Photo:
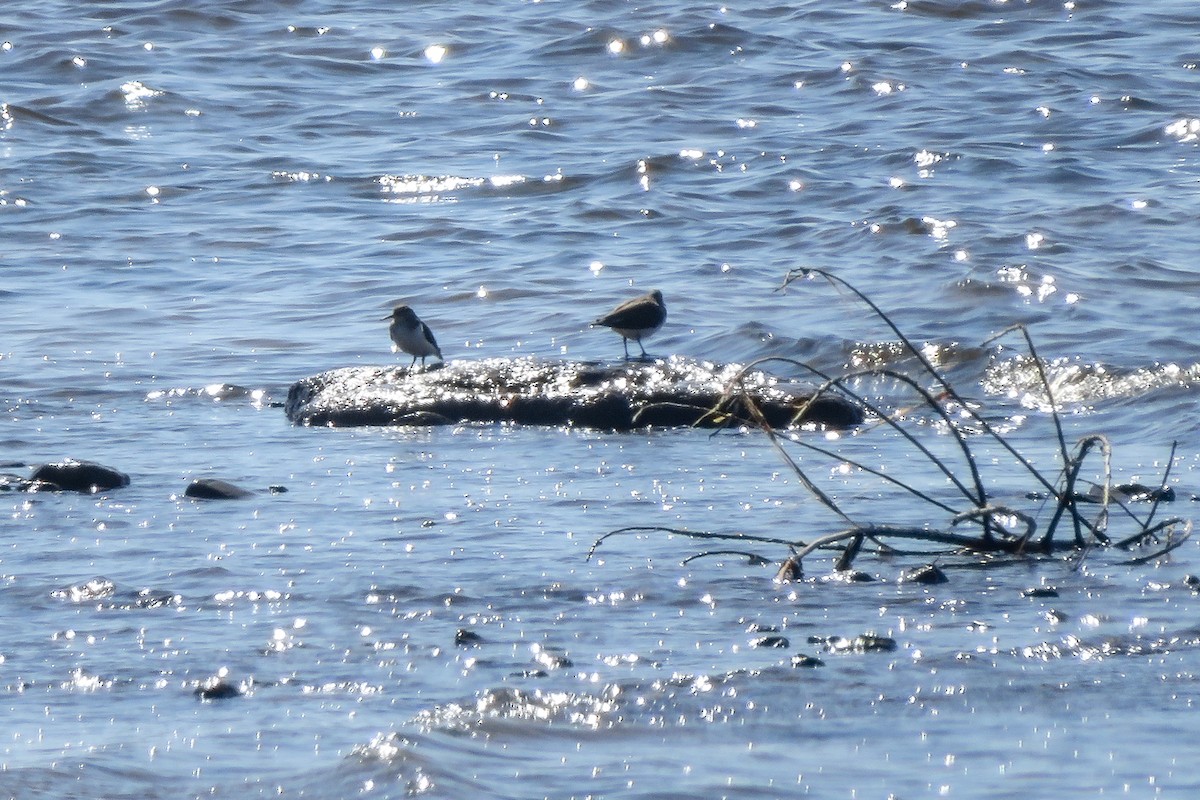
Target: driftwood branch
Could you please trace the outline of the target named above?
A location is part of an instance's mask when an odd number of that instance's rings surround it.
[[[1113,447],[1101,433],[1084,436],[1072,447],[1067,444],[1059,406],[1043,362],[1027,328],[1015,325],[986,340],[986,345],[1016,331],[1021,337],[1045,395],[1057,447],[1058,469],[1045,474],[992,424],[868,296],[846,281],[824,269],[805,268],[788,271],[779,291],[802,279],[819,277],[857,297],[890,329],[920,368],[915,376],[889,368],[867,368],[834,377],[802,361],[777,357],[763,358],[743,367],[729,382],[716,404],[699,416],[707,425],[751,425],[759,429],[802,486],[821,506],[835,514],[847,527],[806,542],[740,533],[726,534],[653,526],[619,528],[598,538],[587,552],[589,561],[602,542],[618,534],[661,532],[693,538],[785,546],[788,552],[777,573],[778,580],[795,580],[803,575],[803,559],[818,550],[841,549],[834,568],[847,571],[868,540],[882,552],[929,555],[930,550],[899,550],[891,541],[921,542],[960,553],[1028,558],[1036,554],[1071,552],[1078,556],[1076,567],[1094,550],[1153,547],[1153,551],[1121,563],[1142,565],[1166,556],[1190,538],[1193,523],[1178,516],[1154,522],[1161,503],[1168,499],[1168,485],[1178,446],[1173,443],[1158,489],[1142,492],[1152,502],[1143,521],[1132,506],[1137,500],[1126,486],[1113,486]],[[959,508],[917,485],[907,470],[871,465],[839,454],[834,447],[807,442],[808,431],[797,427],[810,405],[833,395],[860,407],[876,425],[886,425],[957,492],[965,507]],[[809,475],[794,447],[808,454],[837,460],[919,499],[939,516],[948,515],[948,527],[861,524]],[[1040,526],[1037,514],[990,500],[978,458],[971,444],[981,438],[999,445],[1045,494],[1052,508],[1045,526]],[[785,436],[769,422],[744,383],[751,369],[779,362],[799,369],[821,381],[807,401],[797,405]],[[906,422],[909,411],[892,413],[854,388],[863,378],[889,380],[917,398],[915,408],[927,409],[951,438],[963,460],[957,469],[927,446]],[[767,561],[761,555],[741,550],[721,548],[687,557],[682,563],[719,555],[738,556],[757,566]],[[1084,467],[1098,455],[1101,478],[1095,483],[1083,478]],[[1135,527],[1134,532],[1114,542],[1108,531],[1117,522]],[[981,529],[976,535],[951,530],[967,522]],[[1068,524],[1074,536],[1054,538],[1059,528]],[[1082,509],[1099,505],[1092,519]],[[1092,486],[1092,492],[1080,493],[1080,485]],[[949,402],[959,407],[955,414],[948,410]]]

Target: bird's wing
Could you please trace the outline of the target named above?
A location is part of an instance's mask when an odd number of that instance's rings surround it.
[[[625,302],[608,314],[600,318],[593,324],[619,328],[645,328],[652,327],[660,321],[663,310],[651,299],[647,297],[641,297]]]
[[[431,343],[436,351],[439,358],[442,357],[440,348],[430,328],[426,323],[422,322],[421,326],[424,337]]]

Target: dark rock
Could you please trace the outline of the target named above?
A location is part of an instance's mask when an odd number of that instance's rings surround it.
[[[192,481],[185,491],[184,496],[195,499],[239,499],[251,496],[255,493],[220,479],[210,478],[200,478]]]
[[[272,494],[279,494],[286,493],[289,491],[286,486],[275,484],[268,486],[268,491]]]
[[[213,677],[202,681],[192,694],[203,700],[222,700],[242,696],[243,692],[240,687],[222,678]]]
[[[866,583],[875,582],[876,578],[869,573],[859,570],[847,569],[845,570],[838,570],[823,578],[822,580],[827,582],[846,583]]]
[[[1128,502],[1173,502],[1177,499],[1174,488],[1161,486],[1153,488],[1139,483],[1112,485],[1110,492],[1110,497],[1113,501]],[[1103,486],[1094,486],[1084,495],[1080,499],[1093,502],[1103,502]]]
[[[553,670],[569,668],[574,666],[570,658],[563,653],[560,649],[540,646],[535,646],[534,661],[541,667],[548,670]]]
[[[817,636],[809,637],[808,642],[812,644],[822,644],[830,653],[841,653],[854,652],[858,653],[875,652],[890,652],[896,650],[898,646],[895,640],[891,638],[868,633],[850,639],[840,636],[829,636],[825,637]]]
[[[437,370],[411,370],[406,367],[352,367],[330,371],[298,381],[290,387],[284,411],[294,424],[331,426],[386,425],[432,425],[466,422],[510,422],[539,425],[567,425],[612,430],[629,430],[636,427],[699,426],[714,427],[745,422],[750,418],[744,397],[721,403],[726,388],[742,370],[738,365],[720,365],[679,357],[664,360],[601,365],[596,363],[503,358],[452,362]],[[781,427],[789,424],[811,396],[811,389],[758,371],[749,371],[740,383],[771,425]],[[799,420],[835,427],[850,427],[863,421],[862,409],[841,397],[828,394],[813,401]]]
[[[132,606],[139,608],[157,608],[171,606],[179,606],[182,602],[182,596],[172,592],[147,589],[143,589],[138,592]]]
[[[814,668],[824,666],[825,662],[818,658],[807,654],[799,654],[792,657],[790,661],[791,666],[798,668]]]
[[[1166,486],[1152,487],[1138,483],[1111,485],[1109,493],[1110,502],[1128,503],[1133,502],[1174,502],[1177,498],[1175,488]],[[1092,486],[1085,492],[1077,492],[1072,495],[1076,502],[1089,503],[1102,503],[1104,496],[1104,486]],[[1027,498],[1033,500],[1045,500],[1053,496],[1044,492],[1032,491],[1025,494]],[[1197,499],[1194,495],[1193,500]]]
[[[462,647],[477,646],[484,641],[483,637],[478,633],[465,629],[457,629],[455,636],[455,644]]]
[[[902,582],[916,583],[927,585],[934,585],[946,583],[950,580],[941,569],[934,564],[928,564],[917,568],[903,572],[899,579]]]
[[[757,648],[778,648],[785,649],[790,647],[790,642],[786,637],[778,635],[773,635],[769,636],[765,636],[755,639],[750,642],[751,646]]]
[[[1200,592],[1200,578],[1189,573],[1183,580],[1184,585],[1188,586],[1193,592]]]
[[[1022,591],[1022,596],[1030,598],[1054,598],[1059,597],[1058,591],[1053,587],[1034,587]]]
[[[60,462],[41,465],[34,470],[31,480],[51,485],[54,490],[93,494],[127,486],[131,483],[128,475],[112,468],[93,462],[68,459]]]
[[[897,643],[893,638],[869,634],[863,634],[852,639],[852,649],[858,652],[888,652],[895,651],[898,647]]]

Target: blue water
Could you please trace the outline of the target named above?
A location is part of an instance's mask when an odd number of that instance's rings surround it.
[[[1171,516],[1190,517],[1200,450],[1193,396],[1200,360],[1192,322],[1200,311],[1200,9],[1192,2],[968,2],[732,4],[609,3],[27,2],[6,5],[0,27],[0,472],[73,456],[128,471],[132,485],[102,496],[0,493],[0,794],[12,797],[860,797],[1195,796],[1190,750],[1200,667],[1198,599],[1183,579],[1200,568],[1193,541],[1162,560],[1132,567],[1111,552],[974,567],[973,559],[947,559],[950,583],[929,588],[895,581],[922,557],[859,556],[875,584],[829,583],[825,556],[795,585],[732,555],[679,563],[710,544],[657,532],[592,543],[607,531],[638,524],[808,540],[844,525],[812,499],[759,433],[679,430],[626,433],[506,426],[332,430],[291,427],[279,406],[291,382],[333,367],[394,363],[383,318],[401,300],[419,310],[451,360],[517,356],[618,359],[620,339],[587,324],[621,299],[660,287],[671,315],[648,349],[729,363],[783,356],[837,372],[875,363],[908,370],[892,333],[848,294],[816,281],[776,291],[789,268],[825,267],[868,293],[1038,465],[1053,475],[1058,451],[1045,397],[1018,337],[981,344],[1014,323],[1027,324],[1048,367],[1070,441],[1096,431],[1109,437],[1115,480],[1157,483],[1176,440]],[[946,525],[927,505],[832,458],[796,450],[808,470],[861,521]],[[945,492],[945,484],[898,434],[877,425],[824,443]],[[954,452],[946,432],[893,380],[858,383],[937,452]],[[1029,478],[1000,451],[979,441],[987,481],[1002,499],[1038,512]],[[182,497],[189,480],[210,475],[258,491],[249,501],[202,504]],[[831,652],[808,637],[891,636],[892,652]],[[240,688],[241,697],[201,701],[193,691],[214,676]],[[752,646],[765,630],[788,638],[788,649]],[[790,665],[800,652],[824,659],[815,670]],[[785,547],[750,548],[778,561]],[[1058,597],[1023,596],[1048,584]]]

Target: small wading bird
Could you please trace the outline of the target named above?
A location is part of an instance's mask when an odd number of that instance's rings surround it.
[[[628,340],[632,339],[638,343],[643,358],[648,357],[641,341],[656,332],[666,320],[666,309],[661,291],[655,290],[649,293],[622,303],[606,315],[594,321],[592,325],[609,327],[622,337],[625,350],[625,358],[629,359]]]
[[[414,366],[418,357],[420,357],[424,368],[426,356],[434,356],[444,361],[441,351],[430,328],[423,322],[408,305],[396,306],[391,315],[382,319],[391,321],[389,332],[393,345],[393,352],[402,351],[413,356],[413,360],[410,369]]]

